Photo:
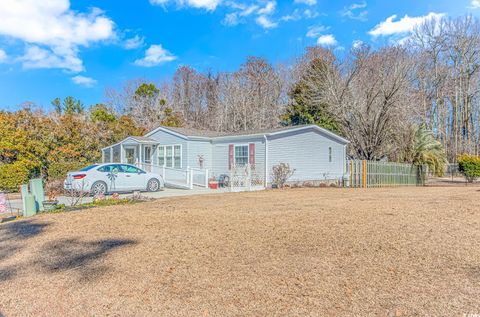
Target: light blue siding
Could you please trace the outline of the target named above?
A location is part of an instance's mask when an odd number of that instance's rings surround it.
[[[182,145],[182,168],[186,168],[188,166],[187,139],[185,139],[170,133],[160,130],[159,130],[149,136],[149,137],[158,141],[160,146],[167,145]],[[158,164],[158,152],[159,151],[155,150],[155,156],[154,154],[153,164]]]
[[[203,168],[208,169],[210,176],[218,177],[223,174],[229,174],[229,145],[244,145],[255,144],[255,166],[256,174],[262,179],[266,176],[269,183],[271,182],[271,175],[272,167],[280,163],[287,163],[296,171],[289,181],[304,181],[337,180],[345,177],[346,154],[345,150],[347,141],[317,127],[309,127],[274,133],[268,133],[264,135],[236,136],[209,138],[181,136],[172,131],[160,129],[147,136],[159,142],[159,146],[172,145],[182,145],[182,169],[189,167],[200,169],[199,156],[203,157]],[[153,149],[153,164],[158,164],[158,149],[155,145]],[[117,144],[111,149],[114,160],[120,155]],[[142,155],[137,145],[137,155]],[[331,161],[329,161],[329,151],[331,147]]]
[[[247,145],[252,143],[255,144],[255,164],[256,172],[263,177],[264,173],[265,161],[265,141],[263,137],[257,138],[246,137],[239,139],[239,138],[227,140],[214,140],[213,145],[213,172],[216,177],[222,174],[229,174],[229,144],[238,145]]]
[[[271,177],[270,174],[273,166],[280,163],[287,163],[296,170],[289,181],[328,180],[339,179],[343,177],[345,172],[345,145],[341,144],[316,130],[312,129],[286,133],[275,136],[269,137],[268,142],[268,166],[269,182]],[[332,147],[332,162],[329,162],[329,147]]]
[[[203,156],[203,168],[212,171],[212,165],[213,161],[212,156],[212,145],[210,141],[190,140],[187,143],[187,154],[188,152],[187,166],[195,168],[200,168],[199,156]]]

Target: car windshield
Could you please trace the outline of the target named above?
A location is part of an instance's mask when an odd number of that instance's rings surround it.
[[[83,171],[82,172],[88,171],[98,166],[99,165],[93,164],[95,165],[91,165],[84,168],[79,171]]]

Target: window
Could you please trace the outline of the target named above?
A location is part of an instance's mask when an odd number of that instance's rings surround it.
[[[173,167],[173,151],[172,146],[167,146],[166,149],[166,167]]]
[[[103,166],[98,169],[99,172],[105,172],[110,173],[110,172],[114,173],[118,173],[119,169],[119,165],[115,165],[117,164],[113,165],[109,165]]]
[[[164,166],[165,164],[165,147],[161,146],[159,146],[158,149],[158,165],[160,166]]]
[[[180,145],[176,145],[175,147],[174,145],[174,168],[180,168],[181,166],[181,147]]]
[[[329,162],[332,162],[332,147],[329,147]]]
[[[139,173],[142,171],[137,168],[133,166],[129,165],[121,165],[120,168],[121,168],[121,172],[128,173]]]
[[[181,168],[182,166],[182,149],[181,145],[169,145],[167,146],[159,146],[158,149],[158,165],[173,168]]]
[[[98,166],[99,165],[93,164],[95,165],[91,165],[82,169],[79,170],[83,172],[85,171],[88,171]]]
[[[248,164],[249,156],[249,152],[248,145],[243,145],[239,146],[235,146],[235,154],[234,158],[235,166],[244,166]]]

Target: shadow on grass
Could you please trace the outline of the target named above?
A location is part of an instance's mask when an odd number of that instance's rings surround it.
[[[0,226],[0,263],[21,250],[23,247],[23,241],[38,235],[42,233],[49,224],[47,223],[36,222],[30,219],[31,220],[25,220],[2,224]],[[0,282],[8,280],[14,277],[18,271],[17,267],[0,267]]]
[[[108,255],[113,250],[136,244],[136,241],[128,239],[112,239],[93,241],[82,241],[78,239],[63,239],[49,243],[41,248],[38,259],[33,263],[40,267],[42,271],[49,273],[53,273],[61,271],[74,270],[79,276],[79,281],[86,282],[96,279],[107,272],[110,268],[102,263],[101,259]]]
[[[21,240],[30,238],[37,235],[41,234],[50,223],[46,223],[36,222],[33,220],[23,220],[17,221],[0,225],[0,243],[1,243],[13,240]]]

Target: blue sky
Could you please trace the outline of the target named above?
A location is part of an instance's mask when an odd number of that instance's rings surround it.
[[[235,70],[250,55],[261,56],[274,63],[287,61],[302,54],[306,46],[319,45],[334,47],[339,53],[360,41],[377,46],[405,37],[414,25],[423,20],[443,15],[454,17],[468,13],[475,15],[480,14],[480,0],[398,0],[347,0],[343,1],[311,0],[253,0],[237,1],[215,0],[71,0],[0,0],[0,109],[16,110],[23,101],[31,101],[49,110],[51,99],[72,95],[88,105],[104,101],[104,90],[108,87],[118,87],[126,80],[139,77],[158,82],[169,78],[179,65],[189,65],[198,70],[228,71]]]

